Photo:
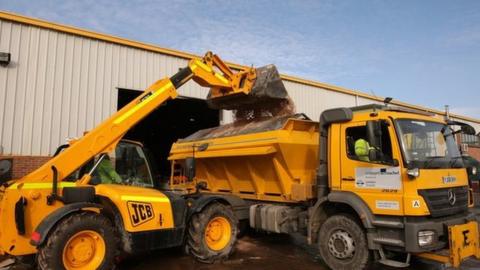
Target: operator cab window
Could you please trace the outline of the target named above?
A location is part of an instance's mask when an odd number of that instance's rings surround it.
[[[115,165],[116,171],[122,179],[123,184],[130,185],[148,187],[153,187],[152,177],[148,162],[142,147],[133,144],[121,143],[116,147],[115,152],[116,159],[115,160]]]
[[[90,184],[94,185],[103,184],[113,184],[146,187],[154,187],[152,175],[148,160],[142,147],[132,143],[126,143],[120,142],[114,151],[104,155],[98,155],[91,159],[80,168],[64,180],[73,182],[81,178],[84,174],[91,173],[91,179]],[[97,166],[93,170],[95,163]]]
[[[350,127],[346,129],[346,142],[347,156],[351,159],[365,162],[376,163],[380,163],[377,161],[374,162],[369,160],[369,151],[372,147],[370,145],[368,141],[367,134],[367,130],[366,126],[357,126],[355,127]],[[391,141],[387,125],[382,125],[382,133],[380,150],[381,156],[381,163],[389,163],[393,162],[392,149],[391,145]]]

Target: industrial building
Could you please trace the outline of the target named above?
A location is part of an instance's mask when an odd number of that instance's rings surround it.
[[[83,132],[91,129],[138,95],[150,84],[159,79],[173,74],[195,55],[152,45],[5,12],[0,12],[0,51],[2,55],[0,69],[0,157],[13,159],[12,178],[20,177],[48,159],[59,145],[65,143],[66,139],[81,136]],[[172,143],[178,138],[184,137],[199,129],[215,126],[232,121],[231,112],[210,110],[204,101],[208,91],[190,82],[180,90],[182,97],[163,106],[128,133],[127,137],[144,143],[157,157],[160,168],[169,171],[166,156]],[[281,75],[298,112],[303,112],[313,119],[317,119],[323,110],[334,107],[347,107],[373,103],[382,103],[384,99],[360,92],[287,75]],[[392,104],[439,114],[444,112],[394,100]],[[480,120],[458,115],[450,115],[457,120],[467,122],[480,131]],[[471,154],[479,158],[478,137],[469,138]],[[236,64],[229,64],[234,68],[242,68]]]

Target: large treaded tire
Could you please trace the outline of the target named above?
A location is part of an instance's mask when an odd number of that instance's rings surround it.
[[[38,268],[43,270],[60,269],[66,269],[63,262],[63,250],[69,239],[77,233],[82,231],[89,230],[97,232],[103,239],[106,247],[103,261],[97,269],[106,270],[115,269],[115,260],[119,253],[119,242],[113,226],[109,219],[101,215],[90,212],[81,212],[76,214],[71,215],[60,221],[50,233],[45,244],[38,248],[37,259],[37,264]]]
[[[225,260],[230,256],[233,251],[237,239],[238,229],[238,220],[230,207],[218,203],[214,203],[209,205],[199,213],[193,215],[189,224],[185,248],[188,254],[192,255],[197,260],[204,263],[213,263]],[[223,217],[230,223],[231,231],[230,239],[227,245],[222,250],[213,250],[209,248],[206,242],[205,235],[206,228],[210,221],[216,217]]]
[[[322,225],[319,234],[319,251],[321,256],[324,261],[331,269],[338,270],[363,270],[368,268],[371,261],[371,252],[368,247],[365,231],[356,221],[352,216],[344,214],[339,215],[334,215],[328,218]],[[340,259],[333,255],[329,248],[328,243],[334,233],[340,231],[338,230],[348,233],[350,239],[352,239],[354,244],[355,250],[352,257]]]

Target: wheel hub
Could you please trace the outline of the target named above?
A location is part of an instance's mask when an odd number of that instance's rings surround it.
[[[328,241],[328,249],[332,255],[339,259],[345,259],[353,257],[355,250],[355,244],[353,239],[350,234],[345,231],[341,230],[336,230],[330,237]]]
[[[96,231],[81,231],[71,237],[66,244],[63,251],[63,263],[66,269],[95,269],[99,267],[103,260],[106,252],[106,246],[102,237]]]
[[[226,218],[222,217],[216,217],[209,221],[206,227],[205,232],[205,241],[208,247],[209,248],[216,251],[221,250],[227,246],[230,241],[231,237],[231,231],[232,229],[230,223]]]
[[[95,251],[95,248],[93,244],[88,239],[88,243],[83,242],[86,241],[83,239],[81,240],[84,241],[68,248],[72,250],[72,258],[80,263],[90,260]]]

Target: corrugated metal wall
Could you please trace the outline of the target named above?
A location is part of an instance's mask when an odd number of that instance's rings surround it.
[[[89,130],[116,110],[118,88],[135,89],[143,89],[156,80],[175,73],[179,68],[185,66],[187,61],[183,59],[104,42],[31,26],[0,20],[0,51],[11,53],[12,59],[9,66],[0,68],[0,143],[4,154],[39,155],[48,155],[67,138],[81,135],[85,130]],[[206,91],[201,91],[197,85],[190,83],[180,89],[182,95],[200,98],[205,96]]]
[[[187,65],[187,60],[162,54],[73,35],[23,24],[0,20],[0,52],[11,52],[12,60],[9,66],[0,68],[0,154],[31,155],[50,155],[58,145],[64,143],[66,138],[81,135],[85,130],[89,130],[116,110],[118,88],[135,89],[141,90],[156,80],[173,74],[181,67]],[[313,119],[318,119],[321,111],[328,108],[340,106],[353,106],[373,102],[364,98],[323,89],[294,82],[284,82],[295,103],[299,112],[304,112]],[[180,94],[188,97],[203,98],[208,92],[191,82],[180,89]],[[224,113],[224,121],[228,122],[232,119],[230,113]]]

